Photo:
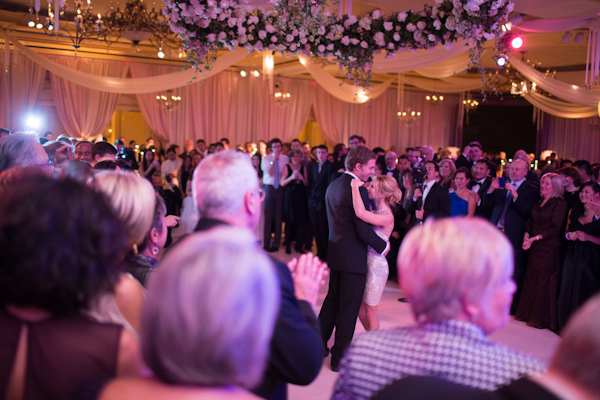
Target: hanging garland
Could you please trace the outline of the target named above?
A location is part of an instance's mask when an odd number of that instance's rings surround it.
[[[395,12],[391,15],[385,15],[377,10],[360,18],[352,15],[344,15],[338,18],[323,13],[325,2],[321,0],[274,0],[275,11],[254,10],[243,8],[237,0],[166,0],[163,11],[172,30],[183,40],[189,63],[198,71],[209,70],[216,56],[216,49],[244,47],[251,53],[255,51],[269,51],[299,55],[335,58],[340,67],[355,84],[368,85],[373,55],[385,52],[387,58],[394,57],[398,52],[432,48],[439,45],[449,46],[460,38],[469,39],[475,44],[473,61],[481,68],[480,53],[483,45],[486,41],[503,35],[501,23],[506,21],[514,5],[507,0],[436,0],[434,5],[426,5],[419,11]],[[315,18],[322,18],[325,22],[315,27]]]

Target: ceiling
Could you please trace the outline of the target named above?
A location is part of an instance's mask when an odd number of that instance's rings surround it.
[[[540,34],[524,33],[525,51],[520,57],[541,63],[542,68],[557,71],[556,78],[572,84],[583,85],[587,50],[587,30],[583,42],[576,44],[572,39],[566,44],[562,42],[563,32]],[[0,27],[11,30],[11,34],[25,44],[43,53],[64,54],[73,54],[73,49],[70,41],[62,38],[49,37],[39,30],[28,27],[30,0],[0,0]],[[600,10],[600,0],[513,0],[515,7],[512,15],[521,14],[524,20],[586,18],[597,17]],[[104,43],[96,41],[87,41],[79,50],[78,55],[88,57],[120,59],[169,64],[186,64],[177,57],[177,51],[172,51],[163,59],[157,59],[155,48],[143,42],[136,50],[131,43],[119,43],[108,46]],[[399,11],[420,9],[425,3],[421,0],[365,0],[352,2],[352,13],[358,15],[379,9],[383,12]],[[296,57],[275,56],[275,74],[285,76],[311,79]],[[262,54],[250,54],[231,69],[262,69]],[[103,13],[112,7],[123,6],[126,1],[104,0],[92,0],[93,10]],[[486,70],[494,71],[500,69],[491,58],[492,52],[488,51],[482,61]],[[145,0],[147,8],[162,8],[162,2]],[[261,6],[268,6],[268,0],[250,0],[250,5]],[[388,77],[384,74],[373,74],[373,82],[382,81]],[[333,63],[328,69],[335,75],[339,69]],[[42,2],[42,10],[40,15],[46,16],[46,2]],[[64,0],[67,5],[73,8],[73,0]],[[339,0],[344,4],[349,0]]]

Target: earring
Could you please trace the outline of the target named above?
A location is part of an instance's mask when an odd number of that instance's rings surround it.
[[[152,255],[156,256],[158,254],[159,250],[160,249],[156,246],[152,246],[151,249],[151,251]]]

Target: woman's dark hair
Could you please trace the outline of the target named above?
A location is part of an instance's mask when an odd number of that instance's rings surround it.
[[[577,220],[584,215],[585,211],[584,205],[577,199],[574,204],[572,208],[570,220],[572,221]],[[595,193],[600,193],[600,186],[597,182],[589,181],[581,185],[579,192],[581,192],[585,187],[590,186]]]
[[[464,167],[459,167],[456,171],[455,175],[454,176],[459,173],[463,173],[465,176],[467,180],[471,180],[472,176],[470,171],[468,168]]]
[[[257,171],[258,177],[261,181],[263,177],[263,172],[261,166],[261,162],[262,158],[259,152],[257,151],[256,153],[252,155],[252,158],[257,157],[259,159]]]
[[[8,188],[0,188],[0,290],[0,304],[9,304],[22,307],[33,307],[45,310],[55,315],[74,315],[87,308],[102,292],[111,292],[119,278],[122,266],[122,258],[126,251],[128,242],[124,228],[103,194],[94,191],[85,185],[69,178],[58,180],[42,174],[26,174],[17,182]]]
[[[150,235],[152,228],[156,229],[160,233],[162,233],[163,227],[161,221],[161,217],[165,217],[166,211],[166,207],[164,199],[160,196],[156,194],[155,203],[155,208],[151,227],[144,239],[142,243],[138,245],[138,251],[140,252],[144,250],[148,247],[150,240]]]
[[[339,162],[340,158],[340,154],[339,154],[343,149],[345,146],[345,144],[343,143],[339,143],[335,145],[333,152],[334,160],[335,162]]]
[[[572,166],[567,166],[569,167],[564,167],[557,170],[556,172],[561,175],[564,176],[570,177],[573,179],[573,183],[575,187],[579,187],[581,184],[581,179],[579,171],[576,167]]]
[[[188,171],[193,171],[194,167],[193,164],[193,160],[191,156],[192,155],[186,154],[182,159],[181,170],[185,170],[185,160],[188,159],[190,160],[190,166]]]

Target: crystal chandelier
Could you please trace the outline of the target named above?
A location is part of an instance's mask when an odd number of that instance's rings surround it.
[[[41,19],[39,15],[40,9],[38,0],[33,6],[33,0],[31,0],[29,11],[31,16],[28,26],[44,30],[46,34],[66,37],[72,41],[75,52],[79,49],[84,40],[96,40],[103,41],[110,45],[125,40],[131,42],[135,47],[136,51],[140,51],[139,42],[148,41],[159,50],[157,54],[160,58],[164,57],[163,48],[181,49],[182,43],[176,34],[171,31],[161,11],[153,8],[149,10],[145,7],[142,0],[129,0],[122,11],[119,7],[107,11],[104,16],[94,11],[91,4],[91,0],[74,0],[73,12],[69,12],[64,0],[55,0],[48,3],[47,17]],[[183,57],[183,52],[179,50],[179,58]]]
[[[181,96],[176,96],[172,90],[168,90],[163,93],[156,96],[157,101],[168,111],[171,111],[178,107],[182,100]]]
[[[398,77],[398,91],[397,108],[398,106],[397,116],[405,125],[409,127],[416,123],[422,115],[420,111],[413,110],[409,105],[405,110],[404,105],[404,74],[399,72]]]
[[[279,81],[275,83],[275,90],[274,97],[279,106],[286,106],[289,102],[291,95],[290,93],[285,91],[282,86],[282,82]]]

